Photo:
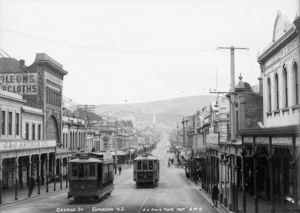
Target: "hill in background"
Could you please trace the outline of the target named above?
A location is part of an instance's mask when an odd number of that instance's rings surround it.
[[[164,126],[166,128],[176,128],[176,124],[177,122],[181,125],[182,118],[186,116],[191,115],[201,110],[204,106],[212,101],[216,100],[216,95],[204,95],[202,96],[194,96],[178,98],[166,100],[162,100],[150,102],[143,103],[127,104],[114,104],[96,105],[95,113],[100,115],[103,118],[109,119],[124,120],[131,120],[135,127],[144,127],[148,125],[152,125],[154,111],[156,118],[156,124]]]

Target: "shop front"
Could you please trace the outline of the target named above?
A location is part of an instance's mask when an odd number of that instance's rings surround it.
[[[17,140],[0,140],[0,202],[2,205],[2,190],[8,190],[14,187],[15,191],[15,200],[18,200],[18,189],[28,188],[28,197],[30,197],[32,193],[31,187],[36,184],[38,188],[37,193],[40,194],[40,186],[48,183],[47,178],[50,171],[54,170],[52,162],[55,160],[56,141],[46,140],[33,141]]]

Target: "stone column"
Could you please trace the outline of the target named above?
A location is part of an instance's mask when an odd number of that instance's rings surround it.
[[[15,180],[15,200],[18,200],[18,175],[19,177],[18,172],[19,167],[18,162],[18,157],[15,157],[15,175],[16,173]]]

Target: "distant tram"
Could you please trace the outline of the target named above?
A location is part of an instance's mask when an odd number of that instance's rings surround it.
[[[139,156],[134,159],[133,170],[134,181],[136,182],[137,187],[144,186],[156,186],[158,185],[159,177],[159,172],[160,168],[159,167],[159,160],[153,156],[148,154],[144,154],[140,156]]]
[[[79,153],[75,155],[73,159],[69,161],[68,165],[69,175],[69,187],[68,198],[73,197],[75,201],[86,200],[99,200],[111,194],[114,188],[113,184],[114,176],[114,163],[112,155],[110,153],[98,152],[94,152],[92,153]]]

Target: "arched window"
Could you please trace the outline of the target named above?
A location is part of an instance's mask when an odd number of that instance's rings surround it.
[[[284,107],[288,107],[288,80],[287,71],[285,67],[284,69],[283,75],[284,79]]]
[[[47,120],[46,125],[46,140],[56,140],[56,143],[59,143],[59,139],[58,135],[59,133],[56,120],[55,120],[54,116],[52,116]]]
[[[279,109],[279,84],[278,79],[278,75],[276,72],[275,77],[275,102],[276,100],[275,104],[275,108],[276,110]]]
[[[271,82],[270,78],[268,78],[267,83],[267,89],[268,87],[267,91],[268,95],[267,93],[268,103],[267,107],[268,105],[268,111],[271,112],[272,110],[272,105],[271,100],[272,102],[271,97]]]
[[[299,103],[299,90],[298,83],[299,85],[298,74],[297,63],[294,63],[293,69],[294,75],[294,87],[295,91],[294,95],[295,93],[294,99],[295,97],[295,105],[298,105]]]

